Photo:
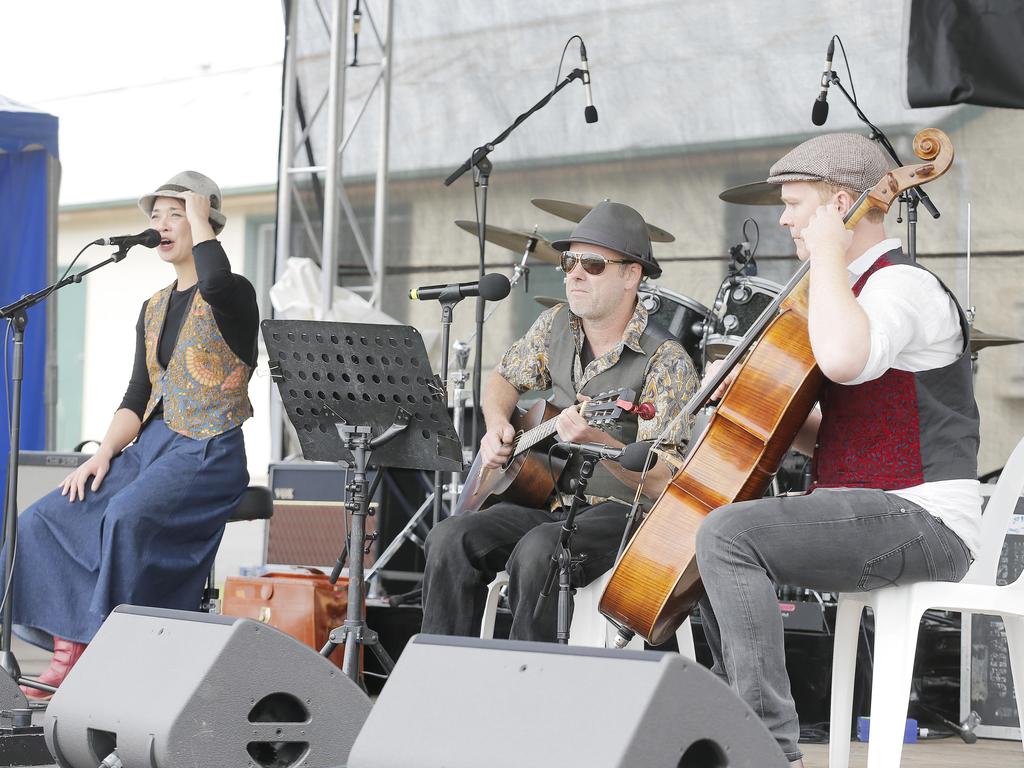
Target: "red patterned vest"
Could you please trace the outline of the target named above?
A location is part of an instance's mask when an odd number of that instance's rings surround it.
[[[218,435],[239,425],[253,413],[248,394],[248,383],[253,370],[235,355],[219,331],[211,307],[196,290],[180,330],[176,344],[167,368],[163,369],[158,360],[159,339],[165,321],[173,284],[153,295],[147,304],[144,320],[147,366],[152,389],[143,420],[147,421],[158,403],[163,399],[163,418],[170,430],[194,439],[204,439]]]
[[[976,479],[980,418],[974,397],[968,321],[949,289],[939,281],[956,305],[964,340],[960,356],[946,367],[918,372],[890,369],[877,379],[852,386],[827,382],[820,401],[822,416],[812,470],[816,487],[856,487],[895,490],[940,480]],[[899,264],[917,266],[898,249],[880,256],[852,287],[857,296],[870,276],[880,269]]]

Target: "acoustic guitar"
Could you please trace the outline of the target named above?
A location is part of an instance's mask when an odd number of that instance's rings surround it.
[[[501,468],[483,468],[480,453],[476,456],[453,514],[457,515],[480,510],[494,501],[499,496],[505,501],[536,508],[543,508],[553,491],[566,462],[564,457],[552,456],[550,468],[548,461],[548,439],[556,434],[556,418],[561,410],[544,400],[537,400],[527,411],[517,407],[510,420],[515,432],[511,456]],[[624,414],[642,410],[643,406],[635,406],[636,394],[632,389],[620,389],[599,394],[581,405],[580,413],[590,426],[598,427],[618,420]]]

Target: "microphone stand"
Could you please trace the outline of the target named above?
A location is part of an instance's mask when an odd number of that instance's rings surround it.
[[[918,219],[917,210],[918,203],[922,203],[932,217],[936,219],[940,217],[940,213],[932,202],[926,191],[920,187],[912,187],[900,194],[900,199],[907,207],[908,251],[911,260],[916,262],[916,231]],[[886,135],[869,120],[852,97],[843,86],[837,73],[830,70],[826,76],[829,83],[836,86],[853,107],[859,119],[869,127],[872,133],[871,138],[879,143],[899,167],[903,165],[894,148]]]
[[[501,143],[525,120],[548,104],[553,96],[574,80],[586,81],[583,69],[575,68],[547,94],[529,109],[515,118],[514,122],[488,143],[473,150],[470,156],[452,173],[444,181],[444,185],[449,186],[472,167],[474,171],[474,196],[478,198],[479,279],[483,277],[485,266],[484,260],[486,243],[485,238],[489,178],[492,168],[488,155],[497,145]],[[471,443],[475,452],[479,432],[480,402],[482,367],[482,342],[484,318],[484,299],[478,297],[476,308],[476,336],[474,350],[474,367],[472,383],[473,413],[471,435]]]
[[[4,590],[0,634],[0,668],[16,681],[31,687],[49,691],[50,687],[28,680],[22,680],[20,667],[11,649],[12,622],[14,597],[13,578],[17,532],[17,495],[20,441],[21,400],[24,366],[24,338],[28,320],[27,310],[39,303],[56,291],[71,283],[79,283],[86,275],[111,263],[119,262],[127,256],[128,247],[121,245],[111,257],[76,274],[67,276],[42,290],[23,296],[14,302],[0,308],[0,318],[12,322],[14,347],[11,380],[10,440],[3,517],[4,541],[6,545],[3,572]]]
[[[584,454],[570,508],[560,531],[559,541],[551,557],[548,572],[534,608],[534,618],[539,617],[552,588],[556,572],[558,576],[558,592],[556,640],[561,644],[568,644],[571,621],[571,597],[574,591],[571,585],[571,575],[572,565],[579,561],[573,559],[571,552],[571,539],[576,529],[575,520],[580,505],[586,504],[586,489],[599,457]]]
[[[465,438],[464,409],[467,391],[464,387],[470,375],[466,372],[470,346],[479,335],[475,329],[467,341],[456,340],[453,345],[456,358],[456,368],[451,375],[453,386],[452,394],[453,412],[453,423],[465,450]],[[527,260],[533,253],[538,242],[535,228],[520,261],[514,265],[512,274],[509,280],[511,289],[515,288],[520,280],[525,278],[525,284],[528,288],[529,273],[530,269],[527,265]],[[456,501],[462,489],[462,472],[452,472],[451,477],[451,499]],[[485,316],[484,322],[490,319],[500,306],[493,301]],[[470,450],[469,460],[472,460],[473,450]],[[470,446],[476,449],[471,441]]]
[[[453,311],[455,306],[462,298],[459,287],[455,285],[446,289],[439,298],[442,311],[441,315],[442,343],[440,380],[443,400],[447,407],[448,399],[448,382],[450,329],[453,317]],[[441,470],[434,470],[434,490],[432,526],[436,526],[440,521],[442,513],[443,479],[443,474]],[[478,298],[478,312],[485,302],[484,298]]]

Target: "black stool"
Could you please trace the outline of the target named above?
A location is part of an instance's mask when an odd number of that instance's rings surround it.
[[[242,494],[238,504],[228,519],[228,523],[241,521],[268,520],[273,516],[273,496],[269,488],[261,486],[249,486]],[[212,563],[199,608],[202,612],[215,613],[219,611],[219,591],[216,587],[214,567]]]

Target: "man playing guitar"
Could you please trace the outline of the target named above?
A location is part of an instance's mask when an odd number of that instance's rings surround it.
[[[559,441],[602,443],[613,447],[658,436],[675,418],[699,384],[694,366],[679,342],[648,323],[648,312],[636,299],[642,277],[658,277],[662,271],[653,257],[647,225],[637,210],[607,200],[594,207],[576,226],[569,240],[553,243],[562,253],[568,307],[560,304],[542,313],[525,336],[513,344],[490,377],[482,405],[487,430],[481,441],[480,462],[484,468],[498,469],[511,457],[516,433],[510,421],[521,392],[552,389],[551,403],[558,408],[557,433]],[[569,504],[567,481],[576,477],[580,457],[573,456],[562,473],[559,488],[546,508],[538,509],[501,501],[481,511],[445,519],[427,536],[423,594],[423,632],[467,636],[477,634],[483,606],[485,585],[502,569],[509,571],[509,602],[513,612],[512,639],[554,641],[557,600],[547,600],[539,617],[533,611]],[[588,484],[591,504],[578,513],[572,551],[582,561],[573,574],[573,586],[584,586],[611,568],[624,530],[629,503],[633,496],[629,472],[601,461]],[[589,425],[581,415],[579,405],[592,395],[618,388],[631,388],[655,406],[655,418],[638,424],[635,418],[619,421],[604,432]],[[689,436],[690,424],[679,418],[665,442],[669,450],[682,445]],[[668,483],[670,471],[657,466],[649,473],[645,496]]]

